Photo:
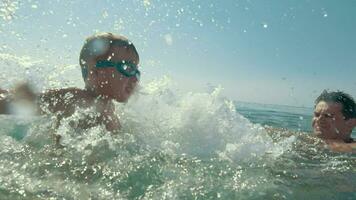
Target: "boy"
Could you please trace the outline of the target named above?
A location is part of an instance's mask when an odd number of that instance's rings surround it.
[[[109,132],[116,133],[120,128],[120,124],[118,118],[115,114],[115,110],[112,100],[125,103],[134,91],[140,76],[140,71],[137,69],[139,61],[139,56],[134,45],[122,36],[117,36],[110,33],[103,33],[94,35],[88,38],[82,48],[79,60],[85,85],[85,89],[72,88],[51,90],[35,96],[31,95],[30,89],[26,85],[18,88],[11,100],[9,96],[7,91],[0,90],[0,113],[5,114],[11,113],[7,102],[12,101],[16,101],[16,96],[36,103],[40,114],[55,113],[59,123],[61,119],[71,116],[74,113],[76,108],[94,108],[98,114],[94,116],[87,116],[87,119],[78,122],[78,126],[82,128],[88,128],[103,124]]]

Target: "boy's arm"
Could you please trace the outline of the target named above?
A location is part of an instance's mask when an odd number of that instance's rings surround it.
[[[75,89],[65,89],[53,90],[47,91],[43,93],[37,94],[34,93],[30,85],[26,83],[17,86],[14,90],[10,92],[2,89],[0,89],[0,114],[16,114],[16,109],[14,110],[14,106],[19,105],[25,103],[26,106],[30,106],[34,110],[34,114],[39,114],[58,113],[63,116],[68,116],[74,112],[74,108],[73,101],[75,98]]]
[[[38,108],[37,101],[36,103],[37,96],[33,91],[31,87],[28,83],[23,83],[16,86],[14,90],[8,91],[0,89],[0,114],[37,114]]]
[[[8,111],[8,100],[7,98],[8,92],[5,90],[0,89],[0,114],[9,114]]]
[[[120,129],[121,129],[121,125],[119,121],[119,119],[115,113],[115,109],[114,104],[111,103],[108,108],[107,110],[104,110],[103,115],[103,119],[102,119],[105,126],[107,130],[114,134],[117,134]]]
[[[36,113],[37,108],[36,103],[36,95],[32,90],[30,86],[26,83],[18,85],[14,90],[9,91],[1,89],[0,90],[0,114],[16,114],[16,113],[21,110],[16,110],[17,106],[21,106],[26,105],[24,106],[28,107]]]

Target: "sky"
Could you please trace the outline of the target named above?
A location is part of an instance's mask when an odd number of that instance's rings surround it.
[[[75,1],[53,0],[21,0],[1,0],[0,5],[0,52],[40,59],[53,66],[78,65],[78,57],[85,38],[97,32],[109,32],[125,35],[134,43],[140,55],[142,74],[142,84],[153,78],[168,76],[181,88],[188,91],[201,91],[210,86],[221,86],[227,98],[238,101],[311,107],[315,98],[325,89],[334,90],[343,90],[356,98],[356,20],[356,1],[352,0],[335,1],[331,0],[189,0],[172,1],[164,0],[79,0]],[[78,73],[78,81],[82,77]]]

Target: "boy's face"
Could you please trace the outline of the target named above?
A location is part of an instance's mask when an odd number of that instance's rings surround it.
[[[133,92],[136,87],[138,81],[136,76],[128,77],[124,76],[124,75],[117,71],[115,67],[101,68],[94,67],[93,73],[89,73],[89,78],[93,81],[91,81],[96,91],[97,94],[102,95],[110,99],[114,99],[119,102],[126,102]],[[115,46],[110,49],[109,55],[111,56],[104,59],[114,62],[123,62],[121,61],[131,62],[137,65],[139,61],[137,56],[133,50],[127,47],[119,47]]]

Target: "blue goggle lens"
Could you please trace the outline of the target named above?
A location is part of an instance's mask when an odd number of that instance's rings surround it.
[[[136,77],[139,81],[140,76],[140,72],[137,68],[137,67],[134,63],[128,62],[122,61],[124,62],[115,62],[104,60],[100,60],[96,62],[96,67],[101,68],[111,67],[115,67],[117,70],[119,72],[125,76],[127,77],[131,77],[136,76]]]

